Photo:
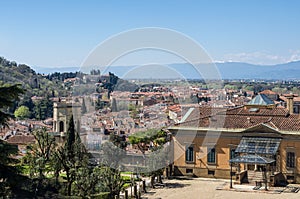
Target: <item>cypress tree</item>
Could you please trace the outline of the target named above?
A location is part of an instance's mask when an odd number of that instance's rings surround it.
[[[85,103],[85,99],[83,98],[81,110],[81,113],[84,114],[88,111],[87,110]]]

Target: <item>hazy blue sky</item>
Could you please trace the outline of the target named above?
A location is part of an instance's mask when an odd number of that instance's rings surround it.
[[[233,1],[229,0],[185,1],[166,0],[136,1],[132,0],[106,1],[94,0],[81,1],[71,0],[67,1],[57,0],[46,1],[22,0],[4,0],[0,1],[1,8],[0,15],[1,22],[0,35],[0,55],[20,63],[26,63],[33,66],[79,66],[92,49],[110,36],[129,29],[147,27],[160,27],[173,29],[187,35],[195,40],[206,49],[214,61],[242,61],[251,63],[268,64],[281,63],[300,59],[300,11],[300,1],[282,0],[251,0],[245,1],[239,0]],[[162,58],[162,62],[167,61]]]

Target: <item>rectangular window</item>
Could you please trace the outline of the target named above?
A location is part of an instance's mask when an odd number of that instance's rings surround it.
[[[186,159],[185,157],[186,161],[187,162],[193,162],[194,160],[194,153],[193,146],[190,146],[186,147]]]
[[[216,163],[216,152],[215,148],[210,148],[212,149],[208,149],[207,162],[210,163]]]
[[[295,166],[295,153],[293,152],[287,152],[287,163],[286,161],[287,167],[292,168],[296,167]]]
[[[213,170],[208,170],[208,175],[215,175],[215,171]]]
[[[236,157],[235,149],[231,148],[230,151],[230,159],[232,159]]]

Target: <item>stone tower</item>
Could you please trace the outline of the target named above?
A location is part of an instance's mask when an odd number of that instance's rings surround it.
[[[80,133],[80,124],[81,110],[81,106],[79,103],[75,103],[63,101],[59,102],[54,102],[53,109],[53,131],[61,134],[61,136],[65,136],[66,133],[68,128],[70,119],[73,114],[74,121],[74,125],[77,132]]]

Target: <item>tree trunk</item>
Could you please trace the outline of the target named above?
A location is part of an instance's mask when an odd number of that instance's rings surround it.
[[[42,179],[43,177],[43,170],[41,169],[39,169],[39,178]]]
[[[68,187],[66,188],[68,188],[67,192],[68,196],[71,196],[71,190],[72,182],[70,180],[68,183]]]
[[[59,183],[59,172],[57,171],[55,171],[55,182],[57,186]]]
[[[161,174],[159,174],[158,177],[158,181],[160,184],[164,183],[162,181]]]
[[[151,184],[151,188],[155,188],[154,183],[155,175],[151,175],[151,179],[150,184]]]
[[[70,178],[70,175],[68,171],[66,171],[67,179],[67,195],[70,196],[71,196],[71,190],[72,182]]]

